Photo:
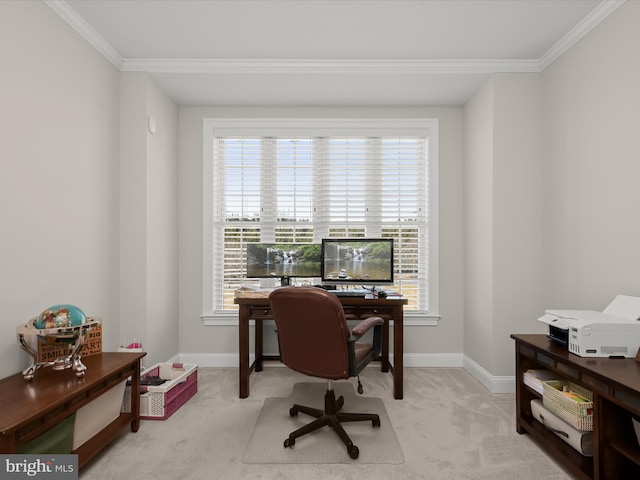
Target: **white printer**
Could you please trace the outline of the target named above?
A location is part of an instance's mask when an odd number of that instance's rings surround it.
[[[619,295],[602,312],[587,310],[546,310],[544,315],[537,319],[548,325],[548,335],[550,339],[566,346],[570,352],[583,357],[624,357],[631,358],[635,357],[640,347],[640,297]]]

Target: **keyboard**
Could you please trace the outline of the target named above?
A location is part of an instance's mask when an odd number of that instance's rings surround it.
[[[368,290],[364,289],[337,289],[335,290],[327,290],[327,291],[336,295],[339,297],[364,297],[372,292]]]

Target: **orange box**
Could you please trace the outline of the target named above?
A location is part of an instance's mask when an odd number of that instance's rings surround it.
[[[50,344],[43,340],[38,339],[38,362],[47,362],[54,361],[58,358],[67,356],[71,354],[71,344],[61,343]],[[81,357],[85,357],[94,354],[102,352],[102,324],[100,323],[87,332],[87,343],[83,345],[79,353]]]

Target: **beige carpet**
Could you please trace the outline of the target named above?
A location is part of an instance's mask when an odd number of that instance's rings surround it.
[[[251,375],[250,398],[238,399],[238,368],[199,368],[198,393],[165,421],[143,420],[138,433],[124,432],[80,471],[80,480],[411,480],[568,480],[573,478],[533,443],[529,435],[518,435],[515,430],[515,396],[511,394],[491,394],[463,368],[404,368],[404,400],[395,400],[392,395],[392,377],[374,366],[365,369],[361,376],[365,391],[362,397],[356,394],[356,398],[376,397],[382,400],[404,457],[404,462],[399,464],[335,463],[317,464],[287,463],[255,464],[243,463],[242,458],[266,399],[291,396],[294,384],[312,381],[309,377],[279,366],[268,366],[262,371]],[[279,437],[273,448],[282,454],[284,439]],[[307,439],[300,439],[295,446],[297,453]],[[290,422],[287,407],[283,421]],[[380,433],[386,422],[374,432]],[[366,449],[360,448],[362,457]]]
[[[355,393],[353,384],[345,382],[333,382],[336,397],[343,395],[345,400],[343,411],[361,413],[375,413],[380,416],[381,424],[380,428],[374,428],[371,422],[351,422],[343,424],[345,430],[360,451],[359,457],[354,460],[350,458],[344,444],[333,430],[327,427],[296,439],[295,446],[284,449],[283,442],[291,432],[312,421],[313,417],[301,413],[295,417],[289,416],[289,409],[294,403],[322,409],[324,405],[324,394],[328,383],[324,382],[296,383],[290,397],[268,397],[265,401],[244,452],[241,462],[249,464],[327,464],[348,463],[371,464],[403,464],[404,457],[383,402],[380,398],[362,396]]]

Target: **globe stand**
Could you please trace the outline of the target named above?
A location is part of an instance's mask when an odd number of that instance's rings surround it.
[[[87,319],[86,323],[77,326],[42,329],[36,328],[34,324],[36,319],[35,318],[24,324],[19,325],[16,329],[20,345],[32,358],[32,362],[30,366],[21,373],[27,381],[33,379],[37,370],[43,367],[50,367],[54,370],[63,370],[71,367],[75,372],[75,375],[80,378],[84,376],[87,367],[81,362],[80,350],[87,342],[88,332],[97,325],[101,323],[99,319]],[[52,361],[39,361],[38,356],[38,351],[28,343],[27,338],[36,334],[39,338],[44,339],[47,344],[66,344],[71,346],[71,354],[59,357]]]

